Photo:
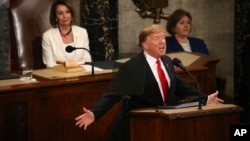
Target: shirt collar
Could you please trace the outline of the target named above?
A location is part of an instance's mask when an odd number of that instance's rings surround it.
[[[157,59],[151,56],[146,52],[144,50],[144,54],[147,61],[150,66],[152,66],[156,64]]]

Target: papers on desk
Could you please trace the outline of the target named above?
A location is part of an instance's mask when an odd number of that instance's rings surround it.
[[[188,66],[200,58],[200,57],[201,56],[197,55],[187,52],[176,52],[172,53],[167,53],[166,55],[170,57],[171,59],[176,58],[180,59],[182,62],[182,63],[184,66]]]
[[[35,70],[33,72],[34,75],[49,79],[55,79],[70,78],[74,78],[78,77],[83,76],[91,75],[91,71],[92,69],[91,65],[82,65],[79,67],[85,67],[85,71],[75,72],[67,73],[62,71],[58,71],[50,68],[45,69]],[[109,70],[101,69],[97,67],[94,67],[94,73],[95,75],[99,74],[112,73],[113,71],[114,70]]]
[[[125,58],[123,59],[108,61],[96,61],[92,63],[94,63],[94,67],[96,68],[93,68],[98,70],[98,68],[101,72],[102,69],[116,69],[120,67],[120,65],[128,61],[129,60],[131,59],[129,58]],[[84,67],[86,66],[84,66],[85,65],[89,65],[87,66],[86,67],[89,67],[90,70],[86,69],[88,70],[86,71],[90,71],[91,69],[91,65],[91,62],[88,62],[84,63],[86,64],[82,65]]]
[[[50,68],[38,70],[34,70],[33,73],[33,74],[44,78],[51,79],[71,78],[76,77],[90,75],[92,70],[92,66],[90,62],[88,62],[85,64],[80,65],[80,67],[84,67],[84,71],[75,72],[67,73],[62,71],[58,71]],[[121,60],[118,60],[118,62],[114,61],[100,61],[94,62],[94,73],[95,75],[100,74],[102,74],[116,72],[119,67],[122,63],[121,62],[120,64]],[[125,61],[130,59],[125,59],[121,61],[123,62],[127,62]]]
[[[175,104],[171,105],[163,106],[159,106],[156,108],[163,109],[176,109],[180,108],[195,107],[197,106],[198,108],[199,104],[199,99],[201,99],[201,106],[207,105],[206,104],[207,100],[207,96],[188,96],[180,100],[178,100]]]
[[[193,102],[190,102],[176,105],[166,106],[159,106],[156,108],[163,109],[172,109],[183,108],[192,107],[196,107],[197,106],[198,108],[199,102],[197,101]]]
[[[85,71],[91,71],[92,70],[92,66],[89,64],[85,64],[83,65],[79,65],[85,69]],[[101,71],[104,70],[98,67],[94,66],[94,71]]]
[[[132,58],[125,58],[121,59],[115,60],[115,62],[120,63],[124,63],[131,59]]]

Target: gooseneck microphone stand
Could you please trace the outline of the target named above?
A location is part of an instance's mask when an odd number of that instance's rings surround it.
[[[200,87],[198,82],[193,75],[189,72],[178,58],[174,58],[172,62],[173,62],[174,65],[180,68],[189,74],[192,78],[196,84],[198,90],[200,91]],[[203,109],[201,107],[202,99],[201,95],[199,95],[198,109]]]
[[[65,48],[66,52],[70,52],[69,53],[77,49],[82,49],[88,52],[91,58],[91,74],[93,77],[94,73],[94,64],[92,55],[90,51],[86,48],[77,48],[72,46],[68,46]]]

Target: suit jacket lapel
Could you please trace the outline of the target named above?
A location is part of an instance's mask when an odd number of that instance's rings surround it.
[[[169,76],[171,80],[173,79],[173,73],[170,68],[169,64],[170,62],[165,58],[167,57],[162,57],[161,59],[164,65]],[[172,81],[171,81],[171,82],[172,82]]]
[[[166,69],[170,79],[170,86],[168,91],[167,102],[169,104],[171,104],[175,102],[175,82],[176,84],[175,80],[176,82],[175,75],[175,71],[170,58],[166,56],[164,56],[161,58]]]

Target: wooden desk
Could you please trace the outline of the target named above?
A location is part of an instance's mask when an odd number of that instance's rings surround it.
[[[187,108],[179,109],[166,109],[157,111],[156,109],[149,109],[137,110],[131,111],[130,116],[130,129],[131,141],[136,141],[140,140],[145,141],[167,141],[165,140],[174,141],[229,141],[229,134],[230,124],[239,124],[239,118],[242,108],[234,105],[228,104],[222,104],[220,105],[211,105],[203,106],[203,110],[200,110],[196,107]]]
[[[76,127],[74,118],[82,113],[82,107],[91,108],[109,87],[114,73],[109,72],[105,72],[105,74],[99,74],[94,76],[86,75],[62,78],[63,77],[52,77],[55,79],[50,79],[39,76],[34,72],[37,82],[31,83],[15,83],[2,80],[0,82],[0,141],[14,141],[18,140],[27,141],[43,141],[47,140],[56,141],[71,141],[75,140],[94,141],[109,141],[111,130],[115,120],[115,118],[120,108],[120,103],[116,104],[111,110],[95,123],[87,128],[89,129],[85,131]],[[202,91],[207,92],[215,89],[210,85],[216,83],[211,80],[207,79],[207,77],[214,77],[215,68],[200,65],[195,65],[187,67],[198,80]],[[182,71],[177,69],[177,71],[188,83],[192,84],[193,82],[192,78]],[[217,65],[214,61],[212,66]],[[43,73],[44,70],[37,70]],[[203,62],[199,64],[205,64]]]
[[[171,58],[175,58],[175,57],[180,59],[185,67],[192,73],[198,82],[200,86],[200,90],[206,94],[210,94],[214,92],[217,90],[216,79],[216,67],[217,63],[221,60],[219,58],[206,55],[198,53],[180,52],[176,52],[178,53],[170,53],[166,54]],[[184,80],[195,87],[196,87],[196,85],[193,79],[185,72],[179,68],[176,68],[176,70]]]
[[[95,141],[109,141],[109,138],[116,114],[120,107],[119,103],[114,106],[110,111],[94,124],[85,131],[75,126],[75,117],[82,113],[82,107],[91,108],[109,87],[112,73],[99,75],[79,77],[63,79],[58,79],[48,80],[38,79],[38,82],[15,85],[11,85],[0,87],[0,141],[14,141],[18,140],[41,141],[49,140],[58,141],[70,141],[74,140]]]

